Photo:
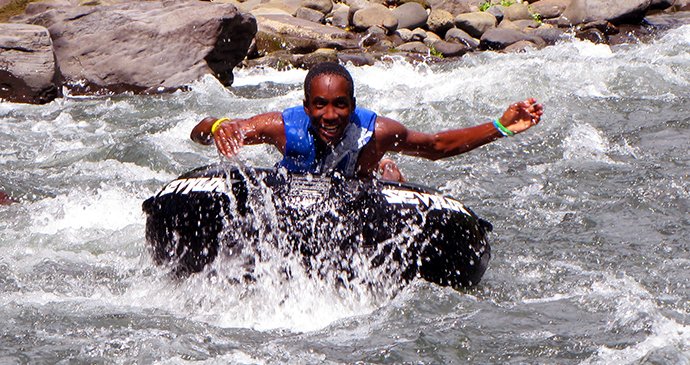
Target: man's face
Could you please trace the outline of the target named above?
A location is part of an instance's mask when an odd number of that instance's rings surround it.
[[[310,98],[304,101],[305,112],[310,116],[312,124],[319,138],[324,142],[330,145],[334,145],[338,143],[342,137],[350,119],[350,115],[354,109],[354,100],[349,97],[347,81],[342,76],[325,74],[316,77],[312,80]]]

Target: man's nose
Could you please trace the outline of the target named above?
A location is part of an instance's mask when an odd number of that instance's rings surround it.
[[[328,104],[325,108],[323,118],[326,119],[337,119],[338,116],[334,107],[330,104]]]

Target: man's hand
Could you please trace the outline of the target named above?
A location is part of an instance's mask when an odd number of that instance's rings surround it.
[[[239,154],[240,148],[244,146],[244,136],[240,124],[234,121],[230,121],[226,120],[221,122],[216,128],[216,130],[213,134],[213,138],[218,149],[223,155],[230,157]]]
[[[543,113],[543,104],[537,104],[537,100],[534,98],[528,98],[530,99],[510,105],[508,109],[499,120],[500,123],[513,133],[520,133],[528,129],[534,125],[538,124]]]

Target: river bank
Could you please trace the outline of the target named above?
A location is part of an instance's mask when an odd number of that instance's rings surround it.
[[[399,56],[413,62],[446,62],[469,53],[482,51],[527,52],[549,46],[569,37],[612,45],[651,40],[663,32],[688,22],[689,0],[625,0],[612,5],[602,0],[549,0],[488,3],[478,0],[441,1],[437,0],[349,0],[335,3],[330,0],[280,0],[164,1],[94,0],[75,2],[56,0],[50,2],[33,2],[0,26],[0,100],[44,104],[58,97],[87,97],[116,95],[121,93],[150,94],[184,89],[207,73],[213,75],[225,86],[232,86],[234,67],[307,68],[316,63],[325,61],[369,65]],[[4,5],[2,14],[18,6],[16,1]]]

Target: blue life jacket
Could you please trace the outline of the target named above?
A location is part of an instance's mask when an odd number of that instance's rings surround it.
[[[284,110],[282,115],[285,128],[286,142],[283,160],[278,164],[293,172],[309,172],[318,174],[337,171],[347,177],[354,177],[355,170],[361,150],[370,140],[374,131],[377,114],[366,109],[356,108],[351,115],[349,123],[340,142],[325,156],[321,160],[316,159],[315,133],[309,117],[304,110],[303,105]]]

